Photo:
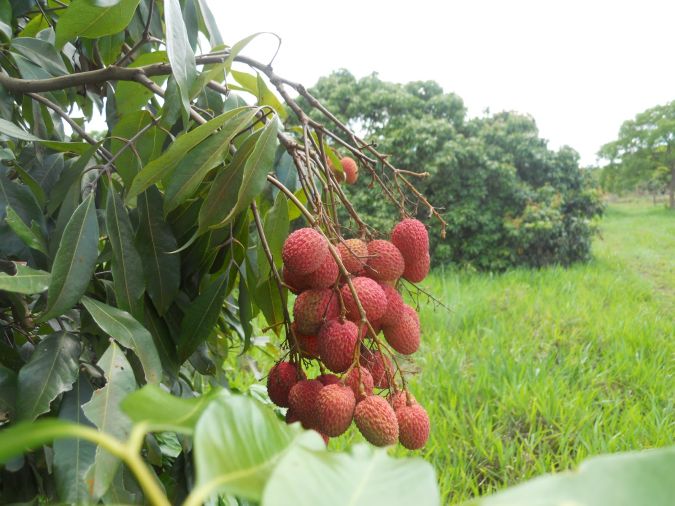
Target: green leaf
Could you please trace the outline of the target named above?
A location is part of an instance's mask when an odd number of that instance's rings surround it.
[[[219,389],[214,389],[201,396],[192,398],[182,398],[174,396],[155,385],[148,385],[126,397],[121,404],[122,409],[131,419],[134,423],[145,422],[149,423],[154,430],[182,432],[189,434],[193,432],[196,424],[204,410],[212,400],[222,394]]]
[[[224,398],[219,398],[210,403],[197,423],[194,439],[194,455],[197,479],[196,486],[199,497],[205,499],[216,493],[229,494],[255,501],[260,501],[264,487],[275,466],[292,447],[300,444],[318,450],[325,446],[316,432],[305,432],[300,429],[299,424],[287,425],[276,417],[273,411],[253,399],[241,396],[231,396]]]
[[[198,0],[198,5],[204,25],[208,32],[209,42],[212,47],[221,46],[223,42],[218,26],[206,0]]]
[[[81,300],[85,307],[99,327],[123,346],[132,350],[138,357],[142,365],[147,383],[160,383],[162,376],[162,365],[151,334],[136,320],[127,312],[108,305],[94,299],[84,296]]]
[[[122,309],[138,316],[142,305],[140,301],[145,289],[143,278],[142,260],[134,245],[134,232],[128,214],[120,197],[111,184],[106,207],[106,224],[113,255],[111,265],[116,303]]]
[[[93,194],[90,194],[77,208],[68,222],[64,230],[60,245],[56,254],[52,270],[51,282],[49,287],[47,307],[45,311],[40,317],[39,321],[45,321],[53,317],[60,315],[74,306],[85,292],[95,269],[98,252],[98,245],[99,231]]]
[[[18,376],[17,412],[19,419],[33,421],[41,414],[49,410],[51,401],[63,392],[69,391],[77,378],[79,366],[78,361],[81,350],[80,342],[71,334],[64,332],[59,332],[48,336],[38,343],[28,363],[20,369]]]
[[[238,113],[238,109],[227,112],[188,132],[176,138],[175,140],[163,154],[146,165],[136,176],[133,180],[131,186],[128,191],[126,199],[128,202],[151,186],[170,174],[174,170],[190,149],[195,147],[231,118]]]
[[[675,482],[672,478],[675,474],[675,445],[667,448],[594,457],[582,463],[578,470],[539,477],[491,496],[465,503],[474,506],[631,506],[642,504],[652,506],[672,506],[675,495]]]
[[[117,113],[121,116],[128,114],[137,113],[154,95],[153,91],[142,85],[136,82],[130,81],[119,81],[116,86],[116,91],[115,98]],[[155,63],[165,63],[169,61],[166,51],[155,51],[139,55],[128,67],[135,68]],[[157,76],[150,78],[157,84],[162,84],[167,78],[166,76]]]
[[[296,446],[288,453],[274,470],[265,490],[262,502],[266,506],[279,506],[289,504],[296,506],[313,506],[317,504],[337,504],[355,506],[369,506],[375,504],[385,504],[389,506],[407,506],[411,504],[440,505],[440,498],[433,466],[420,458],[404,459],[395,459],[387,455],[387,451],[362,444],[354,447],[351,454],[319,451]]]
[[[0,118],[0,133],[4,134],[12,138],[27,141],[36,141],[40,140],[40,139],[22,129],[16,125],[4,119]]]
[[[79,439],[57,439],[53,444],[54,454],[54,475],[59,499],[65,502],[75,504],[83,504],[92,502],[88,486],[84,478],[87,471],[94,461],[96,445],[88,441]],[[85,416],[81,406],[90,400],[93,390],[89,382],[81,373],[72,390],[64,395],[59,414],[59,419],[82,425],[91,425]]]
[[[165,0],[164,5],[164,10],[166,29],[166,35],[167,51],[173,74],[178,86],[184,111],[189,111],[190,107],[190,89],[197,73],[194,53],[190,45],[187,32],[180,5],[178,0]]]
[[[105,7],[98,7],[85,0],[74,0],[60,16],[56,28],[56,37],[55,46],[59,49],[67,42],[77,37],[83,37],[93,39],[120,32],[127,26],[133,17],[140,0],[122,0],[113,6]]]
[[[276,281],[272,275],[266,279],[255,288],[254,297],[256,304],[260,309],[265,317],[268,325],[279,336],[284,320],[284,315],[283,308],[287,302],[281,298]]]
[[[43,189],[35,178],[18,165],[14,165],[13,169],[15,170],[23,182],[27,186],[28,186],[36,200],[41,208],[43,208],[47,201],[47,198]]]
[[[162,206],[162,198],[156,187],[151,187],[138,198],[139,226],[136,238],[136,246],[141,258],[147,291],[160,315],[164,314],[171,304],[178,291],[180,282],[180,255],[169,253],[176,250],[177,244],[170,227],[163,219]]]
[[[53,76],[59,76],[67,74],[67,70],[54,46],[50,42],[35,38],[19,37],[11,40],[11,49],[15,52],[20,54],[42,68]]]
[[[46,242],[37,224],[33,221],[30,227],[24,223],[20,216],[9,206],[6,207],[6,220],[11,229],[20,237],[25,244],[31,248],[46,254],[48,254]]]
[[[273,205],[264,217],[263,230],[276,267],[280,269],[282,264],[281,251],[285,240],[288,234],[290,224],[287,198],[282,192],[278,192]],[[270,265],[262,245],[262,240],[259,240],[257,250],[258,270],[261,285],[271,272]]]
[[[33,269],[21,264],[15,263],[17,271],[15,275],[10,275],[0,271],[0,290],[3,290],[16,293],[29,294],[41,293],[47,289],[49,285],[51,276],[48,272]]]
[[[227,275],[223,274],[210,284],[189,306],[181,323],[180,335],[178,343],[179,360],[182,362],[189,358],[199,345],[207,339],[214,328],[224,302],[227,286]]]
[[[166,215],[181,204],[194,193],[207,174],[214,168],[221,164],[233,138],[248,125],[259,110],[247,107],[236,109],[224,114],[230,117],[223,125],[221,130],[210,137],[190,151],[180,162],[169,178],[166,192],[164,209]]]
[[[109,347],[97,364],[103,371],[107,381],[104,387],[95,391],[90,401],[83,406],[83,410],[87,418],[101,431],[122,440],[127,439],[132,425],[131,420],[121,411],[120,404],[123,398],[135,390],[136,386],[133,371],[123,352],[115,343],[111,342]],[[91,485],[94,497],[100,497],[105,493],[114,478],[120,463],[119,459],[98,446],[94,463],[87,472],[87,480]]]
[[[257,98],[259,106],[267,105],[273,108],[277,113],[282,121],[286,119],[287,113],[285,108],[275,94],[270,90],[262,76],[257,72],[255,76],[244,72],[232,70],[231,73],[235,80],[242,85],[242,90],[250,93]]]
[[[14,418],[16,409],[16,403],[17,381],[16,373],[0,364],[0,424],[3,424]]]

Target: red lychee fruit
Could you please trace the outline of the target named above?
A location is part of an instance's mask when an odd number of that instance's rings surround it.
[[[404,391],[396,391],[398,392],[393,392],[388,396],[388,400],[395,412],[400,408],[406,406],[408,402],[407,396],[410,395],[411,404],[417,403],[413,395]]]
[[[356,276],[362,275],[365,271],[365,265],[368,259],[368,248],[366,243],[359,239],[348,239],[338,244],[337,248],[341,255],[343,264],[350,273]]]
[[[305,429],[316,428],[316,399],[319,393],[325,386],[319,381],[315,379],[313,380],[303,380],[299,381],[290,389],[288,397],[289,409],[300,421]]]
[[[325,237],[318,232],[311,228],[302,228],[293,232],[289,235],[284,243],[282,250],[282,258],[285,266],[290,270],[299,275],[308,274],[320,268],[329,253],[328,243]]]
[[[388,241],[384,240],[375,240],[368,243],[368,258],[366,268],[366,275],[378,281],[392,281],[398,279],[403,274],[405,267],[403,256],[395,245]]]
[[[395,411],[399,427],[399,441],[406,449],[415,450],[422,448],[426,443],[428,439],[430,431],[430,423],[428,415],[425,409],[420,404],[415,404],[402,407]]]
[[[373,329],[374,333],[369,329],[367,325],[361,325],[361,322],[358,322],[361,331],[360,334],[360,339],[362,340],[366,338],[370,338],[371,339],[376,336],[382,331],[382,326],[379,319],[371,322],[370,323]]]
[[[316,377],[317,381],[318,380],[325,386],[332,384],[335,384],[340,382],[340,378],[337,376],[333,374],[327,373],[328,374],[323,374]]]
[[[407,280],[413,283],[421,282],[428,275],[430,268],[430,254],[427,252],[414,261],[406,262],[405,269],[402,276]]]
[[[359,430],[368,442],[376,446],[385,446],[395,444],[399,437],[399,428],[396,413],[384,398],[374,395],[366,397],[357,404],[354,413],[354,420]]]
[[[332,371],[340,373],[346,371],[352,363],[354,358],[354,353],[358,340],[358,328],[354,323],[348,320],[341,322],[338,320],[330,320],[322,326],[318,336],[319,342],[319,353],[321,360],[326,367]]]
[[[341,163],[347,184],[353,184],[357,181],[358,175],[358,166],[352,158],[348,157],[344,157],[341,159]]]
[[[318,337],[314,336],[306,336],[300,334],[296,335],[301,354],[305,357],[311,359],[315,359],[319,358]]]
[[[423,223],[415,219],[405,219],[396,224],[392,231],[391,238],[392,243],[399,249],[406,263],[409,263],[429,252],[429,240],[428,233]]]
[[[372,376],[368,370],[361,366],[352,369],[345,376],[343,379],[344,384],[350,387],[353,391],[358,402],[368,395],[372,395],[374,384]]]
[[[389,326],[398,323],[402,317],[405,305],[401,295],[395,288],[389,285],[380,283],[380,285],[384,292],[387,300],[387,306],[385,311],[379,322],[381,326]]]
[[[311,289],[301,293],[296,299],[293,310],[297,331],[305,335],[317,334],[324,320],[334,319],[338,316],[339,308],[338,296],[331,289]]]
[[[386,310],[386,297],[383,290],[377,282],[367,277],[357,277],[352,279],[352,284],[369,321],[374,321],[379,320]],[[341,291],[348,319],[356,321],[361,319],[357,304],[348,285],[344,285]]]
[[[398,323],[390,326],[384,326],[383,331],[385,339],[394,350],[405,355],[409,355],[415,352],[419,348],[420,340],[420,328],[419,317],[414,309],[409,306],[405,305],[401,318]]]
[[[318,269],[308,274],[301,277],[301,281],[302,285],[308,288],[313,288],[317,289],[322,288],[330,288],[334,286],[339,276],[339,268],[337,263],[330,252],[329,254]]]
[[[306,286],[305,276],[296,274],[291,270],[284,266],[282,270],[282,278],[284,283],[289,289],[293,294],[298,294],[304,290],[310,288],[307,284]]]
[[[288,397],[290,389],[300,380],[305,378],[304,372],[298,370],[295,364],[283,361],[278,363],[270,369],[267,380],[267,384],[268,394],[273,403],[281,407],[288,407]]]
[[[286,423],[290,425],[291,424],[297,422],[301,421],[300,420],[294,412],[289,408],[286,412],[285,419]]]
[[[394,376],[394,369],[388,356],[384,356],[378,351],[373,351],[363,348],[361,351],[360,360],[360,364],[370,372],[374,382],[374,386],[381,389],[385,389],[390,387],[389,378]]]
[[[319,431],[330,437],[337,437],[344,433],[348,428],[352,421],[356,403],[353,391],[348,387],[339,383],[325,386],[318,394],[316,402],[316,411],[318,427]]]

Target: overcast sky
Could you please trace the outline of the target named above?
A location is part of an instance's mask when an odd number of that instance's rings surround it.
[[[330,2],[297,0],[242,0],[236,1],[208,0],[226,43],[231,44],[257,31],[273,31],[282,37],[282,46],[274,66],[279,75],[310,86],[321,76],[343,67],[360,77],[375,71],[389,81],[434,80],[462,97],[471,115],[480,115],[488,107],[491,111],[512,110],[533,115],[543,136],[554,148],[567,144],[579,151],[584,164],[594,163],[597,150],[604,143],[614,139],[622,122],[649,107],[675,99],[675,0],[606,1],[602,0],[473,0],[455,1],[409,0],[343,0]],[[266,61],[272,56],[276,42],[271,36],[262,36],[243,53]]]

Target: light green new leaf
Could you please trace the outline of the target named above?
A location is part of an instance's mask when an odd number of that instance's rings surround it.
[[[299,444],[318,450],[324,448],[324,444],[316,432],[304,432],[297,424],[288,426],[277,418],[273,411],[253,399],[241,396],[232,396],[224,398],[219,398],[210,403],[197,423],[194,439],[194,455],[197,479],[195,492],[203,501],[215,493],[229,494],[255,501],[260,501],[266,483],[274,468],[292,447]]]
[[[10,227],[25,244],[31,248],[39,251],[45,254],[48,254],[47,246],[44,238],[36,223],[32,222],[30,227],[24,223],[20,216],[9,206],[6,207],[6,219],[7,223]]]
[[[223,394],[220,390],[214,389],[199,397],[189,398],[176,397],[167,392],[157,385],[148,385],[126,397],[121,404],[122,410],[131,418],[134,423],[145,422],[149,423],[154,430],[173,431],[189,434],[193,432],[196,424],[204,410],[212,400]]]
[[[210,284],[189,306],[181,323],[180,336],[178,342],[178,348],[179,360],[182,362],[191,356],[200,344],[206,340],[212,331],[218,318],[225,298],[227,286],[227,275],[223,274]]]
[[[171,304],[178,291],[180,283],[180,255],[170,253],[177,249],[177,242],[169,225],[164,221],[162,209],[162,198],[156,187],[151,187],[138,198],[139,226],[136,238],[136,246],[141,258],[147,291],[160,315],[164,314]]]
[[[151,186],[167,176],[173,171],[189,151],[200,143],[234,116],[240,112],[242,108],[234,109],[214,118],[206,123],[178,137],[163,154],[146,165],[134,178],[126,196],[128,202]]]
[[[190,45],[187,32],[180,5],[178,0],[165,0],[164,5],[164,9],[166,32],[167,51],[174,77],[179,88],[182,103],[184,111],[189,111],[190,107],[190,89],[195,79],[197,73],[194,53]]]
[[[606,455],[592,458],[582,463],[577,471],[539,477],[488,497],[468,502],[467,506],[631,506],[639,505],[660,506],[672,506],[675,495],[675,446],[664,449]]]
[[[118,194],[111,185],[107,200],[106,213],[106,222],[108,237],[110,241],[113,256],[111,264],[115,296],[117,304],[120,308],[137,316],[141,309],[140,301],[145,289],[143,278],[142,260],[134,244],[134,233],[129,217],[122,201]]]
[[[181,161],[171,175],[168,181],[163,212],[167,214],[181,204],[194,193],[207,174],[222,162],[225,155],[234,136],[246,128],[259,110],[254,108],[239,108],[227,113],[231,117],[223,124],[222,129],[191,150]]]
[[[48,336],[38,343],[29,362],[22,367],[18,375],[17,412],[19,419],[33,421],[41,414],[49,410],[51,401],[63,392],[69,391],[77,378],[79,366],[78,361],[81,350],[80,342],[71,334],[64,332],[59,332]]]
[[[90,194],[76,209],[65,228],[54,260],[46,310],[40,317],[40,321],[45,321],[53,317],[60,315],[74,306],[85,292],[95,269],[98,252],[98,245],[99,231],[93,194]]]
[[[60,499],[65,502],[75,504],[81,504],[92,503],[87,483],[84,478],[87,471],[94,461],[96,448],[95,444],[85,440],[70,439],[58,439],[53,443],[54,455],[54,475],[58,494]],[[83,425],[92,425],[85,417],[81,406],[90,400],[93,390],[85,375],[81,374],[72,389],[64,395],[59,414],[59,419]]]
[[[91,400],[82,407],[86,416],[99,430],[122,440],[126,440],[128,436],[132,425],[131,421],[121,410],[120,403],[125,397],[136,389],[136,384],[133,371],[123,352],[115,343],[111,342],[109,347],[99,361],[98,365],[104,372],[107,382],[103,388],[94,391]],[[114,478],[120,463],[119,459],[104,450],[99,446],[96,451],[95,461],[87,473],[87,480],[92,484],[91,489],[95,497],[101,497],[106,491]]]
[[[370,506],[376,504],[385,504],[389,506],[407,506],[414,504],[429,506],[440,505],[440,498],[433,466],[420,458],[396,459],[389,457],[386,450],[358,444],[350,454],[316,451],[299,446],[293,447],[274,470],[265,490],[262,502],[265,506],[279,506],[290,504],[297,506],[314,506],[320,504],[335,504],[355,506]]]
[[[55,46],[59,49],[67,42],[77,37],[96,38],[117,33],[123,30],[130,22],[140,1],[141,0],[122,0],[113,6],[103,7],[98,7],[85,0],[74,0],[62,13],[56,26],[56,35]]]
[[[33,269],[21,264],[15,264],[17,272],[14,276],[0,271],[0,290],[3,290],[16,293],[29,294],[41,293],[47,289],[49,285],[51,276],[48,272]]]
[[[147,383],[160,383],[162,376],[162,365],[151,334],[135,319],[127,312],[85,296],[81,300],[85,307],[99,327],[123,346],[132,350],[138,357],[142,365]]]

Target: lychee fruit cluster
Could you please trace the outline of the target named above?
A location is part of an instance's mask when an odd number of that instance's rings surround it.
[[[409,449],[421,449],[428,439],[430,426],[426,411],[405,388],[404,372],[398,368],[399,355],[411,355],[419,348],[421,331],[419,316],[413,307],[406,304],[398,289],[401,277],[415,283],[421,281],[429,272],[429,241],[426,229],[419,220],[405,219],[394,227],[390,240],[345,239],[332,246],[323,234],[311,228],[299,229],[289,235],[282,249],[284,284],[297,295],[293,309],[293,320],[288,338],[290,358],[277,363],[269,372],[267,383],[270,399],[278,406],[287,408],[287,423],[300,422],[304,428],[317,430],[325,438],[340,436],[354,423],[366,440],[379,447],[399,443]],[[323,374],[309,380],[302,368],[315,360]]]

